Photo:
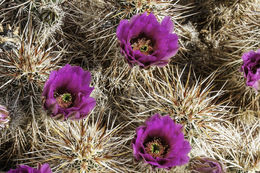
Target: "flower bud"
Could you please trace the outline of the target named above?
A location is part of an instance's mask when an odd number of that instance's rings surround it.
[[[10,119],[9,114],[9,112],[8,112],[6,107],[4,106],[0,105],[0,130],[4,129],[4,128],[8,127]]]
[[[220,162],[214,159],[205,157],[196,157],[190,160],[189,170],[192,172],[190,173],[224,173],[223,167],[222,166]]]

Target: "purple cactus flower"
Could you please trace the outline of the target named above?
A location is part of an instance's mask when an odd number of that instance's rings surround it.
[[[143,159],[147,163],[151,165],[155,168],[164,168],[169,169],[175,166],[179,166],[188,163],[189,158],[187,154],[191,151],[191,147],[188,141],[184,139],[184,136],[182,132],[182,126],[178,124],[175,124],[173,120],[168,116],[162,116],[159,114],[155,114],[145,122],[145,125],[141,126],[136,129],[136,135],[132,143],[134,157],[138,160]]]
[[[260,50],[259,48],[257,52],[251,51],[248,52],[243,54],[242,58],[243,62],[243,64],[241,68],[241,70],[244,74],[245,79],[246,77],[246,82],[247,86],[251,86],[257,90],[260,90],[260,54]]]
[[[165,17],[160,24],[152,13],[148,15],[144,13],[132,17],[130,21],[126,20],[121,20],[119,25],[117,28],[117,36],[120,43],[121,53],[125,56],[128,63],[132,67],[136,64],[144,68],[151,66],[151,65],[164,66],[169,62],[169,59],[177,53],[179,47],[178,44],[178,37],[176,34],[172,33],[173,29],[173,24],[170,17]]]
[[[0,130],[5,128],[8,127],[10,119],[9,114],[9,112],[8,112],[6,107],[1,105],[0,106]]]
[[[51,169],[48,164],[42,164],[44,165],[39,165],[37,169],[36,168],[32,168],[28,166],[24,165],[19,165],[18,168],[9,170],[7,173],[52,173]]]
[[[67,64],[67,65],[57,71],[52,71],[47,82],[45,84],[43,91],[43,96],[44,108],[48,111],[50,115],[56,119],[64,118],[64,120],[69,119],[81,119],[87,116],[94,107],[95,107],[96,103],[95,99],[89,96],[94,88],[89,86],[91,79],[91,75],[89,71],[84,71],[81,67],[75,66],[71,66]]]
[[[225,172],[221,164],[216,160],[211,158],[203,157],[196,157],[190,160],[189,170],[192,172],[190,173],[223,173]]]

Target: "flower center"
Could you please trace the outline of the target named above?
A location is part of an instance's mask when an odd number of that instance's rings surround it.
[[[62,108],[67,108],[71,106],[72,102],[72,95],[69,93],[65,93],[60,95],[56,98],[58,105]]]
[[[132,49],[135,51],[135,50],[139,50],[142,54],[147,55],[149,55],[153,53],[153,49],[152,42],[151,40],[144,37],[138,39],[137,40],[136,38],[132,45]]]
[[[151,151],[153,153],[154,153],[158,154],[160,151],[160,146],[156,144],[152,144],[151,148],[152,146]]]
[[[165,150],[167,150],[167,146],[164,146],[161,141],[160,139],[156,139],[152,140],[153,141],[147,143],[145,149],[147,153],[151,155],[151,156],[155,158],[156,157],[163,157],[167,151]]]
[[[62,100],[65,102],[71,102],[72,101],[72,97],[70,93],[66,93],[62,95]]]

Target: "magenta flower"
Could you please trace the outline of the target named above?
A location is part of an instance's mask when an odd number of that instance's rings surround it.
[[[36,168],[32,168],[28,166],[24,165],[19,165],[18,168],[9,170],[7,173],[52,173],[51,169],[48,164],[42,164],[44,165],[39,165],[37,169]]]
[[[173,24],[169,17],[164,18],[161,24],[157,21],[157,19],[152,13],[147,16],[147,13],[134,16],[128,23],[128,20],[121,20],[119,25],[117,28],[117,36],[120,43],[121,53],[125,56],[127,61],[131,67],[136,64],[142,67],[147,67],[153,65],[161,66],[165,66],[169,61],[169,59],[177,53],[179,47],[178,44],[178,37],[176,34],[172,33],[173,29]]]
[[[8,112],[6,107],[1,105],[0,106],[0,130],[5,128],[8,127],[10,119],[9,114],[9,112]]]
[[[168,116],[162,116],[159,114],[155,114],[150,118],[146,121],[144,126],[141,126],[136,129],[136,135],[132,143],[134,157],[138,160],[143,159],[147,163],[151,165],[156,168],[164,168],[169,169],[175,166],[179,166],[188,163],[189,159],[187,155],[191,149],[189,142],[185,140],[182,131],[182,126],[178,124],[175,124],[173,120]]]
[[[203,157],[196,157],[190,160],[189,170],[192,172],[190,173],[223,173],[225,172],[221,164],[216,160],[211,158]]]
[[[244,74],[245,79],[246,77],[246,82],[247,86],[251,86],[257,90],[260,90],[259,80],[260,78],[260,50],[259,48],[257,52],[251,51],[248,52],[243,54],[242,58],[244,63],[243,64],[241,68],[241,70]]]
[[[94,88],[89,86],[91,79],[91,75],[89,71],[84,71],[81,67],[75,66],[71,66],[67,64],[67,65],[57,71],[52,71],[47,82],[45,84],[43,91],[44,103],[44,107],[49,113],[52,117],[57,118],[64,118],[64,120],[69,119],[81,119],[87,116],[94,107],[95,107],[96,103],[95,99],[89,96]]]

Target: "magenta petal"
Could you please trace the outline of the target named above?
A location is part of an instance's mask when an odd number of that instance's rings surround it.
[[[52,173],[51,169],[48,164],[43,164],[43,165],[38,168],[38,169],[30,167],[26,165],[19,165],[16,169],[12,169],[7,172],[8,173]]]
[[[11,169],[6,173],[34,173],[35,168],[32,168],[28,166],[24,165],[20,165],[15,169]]]
[[[175,124],[173,120],[168,116],[162,116],[159,114],[155,114],[150,118],[146,121],[144,126],[141,126],[136,129],[136,135],[132,142],[133,151],[134,157],[138,160],[143,159],[147,163],[153,166],[153,167],[169,169],[175,166],[179,166],[188,163],[189,159],[188,154],[191,149],[190,145],[188,141],[184,139],[184,136],[182,132],[182,126],[178,124]],[[148,152],[146,152],[150,150],[145,149],[147,146],[147,141],[151,141],[151,139],[159,139],[163,141],[165,145],[168,149],[166,154],[158,156],[153,156]]]
[[[179,47],[178,44],[178,37],[177,35],[173,35],[173,34],[169,36],[167,41],[168,45],[167,54],[166,53],[165,57],[170,57],[174,56],[177,52]],[[162,58],[162,60],[168,59],[166,58]]]
[[[242,58],[243,62],[243,66],[242,64],[241,70],[244,74],[245,79],[246,77],[246,82],[247,86],[249,86],[253,87],[257,90],[260,90],[259,86],[260,78],[260,49],[258,49],[257,52],[251,51],[248,52],[243,54]]]
[[[84,101],[80,106],[83,111],[87,113],[88,113],[94,108],[96,104],[96,100],[94,98],[90,97],[86,98],[85,97]]]
[[[116,32],[118,39],[121,40],[127,39],[127,35],[126,32],[128,32],[129,28],[129,24],[127,20],[121,20]]]
[[[170,17],[165,17],[160,25],[155,16],[152,13],[148,15],[145,12],[144,14],[140,14],[132,17],[129,22],[126,20],[122,20],[117,28],[117,37],[120,43],[121,52],[125,57],[130,66],[138,65],[144,68],[151,66],[151,65],[164,66],[169,62],[171,57],[177,53],[179,47],[178,42],[178,37],[176,34],[172,33],[173,29],[173,23],[170,19]],[[152,42],[153,51],[149,55],[141,53],[139,50],[133,50],[131,40],[138,39],[138,37],[146,38]]]
[[[144,133],[146,127],[142,126],[140,126],[140,127],[136,129],[136,133],[137,133],[136,137],[134,138],[132,142],[133,152],[136,159],[139,160],[141,156],[139,153],[138,155],[138,153],[142,147],[143,144],[142,144],[144,141],[143,133]]]
[[[170,16],[166,16],[163,20],[161,24],[163,28],[164,27],[168,32],[172,32],[174,27],[173,22],[171,20]]]
[[[44,165],[40,166],[41,167],[37,169],[39,169],[39,173],[52,173],[51,169],[49,165],[50,164],[42,164]]]
[[[45,101],[44,107],[45,109],[50,111],[51,112],[53,113],[51,114],[57,114],[59,110],[59,108],[57,104],[56,99],[52,98],[48,99]]]
[[[89,86],[91,79],[91,75],[89,71],[84,71],[81,67],[75,66],[71,66],[68,64],[62,68],[57,71],[51,72],[49,79],[46,83],[43,90],[44,103],[44,107],[47,112],[53,117],[63,115],[65,120],[68,118],[77,120],[86,117],[96,105],[96,102],[94,98],[90,97],[90,95],[94,88]],[[73,98],[73,102],[69,105],[66,108],[57,101],[57,97],[63,93],[70,93]]]

